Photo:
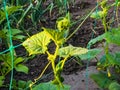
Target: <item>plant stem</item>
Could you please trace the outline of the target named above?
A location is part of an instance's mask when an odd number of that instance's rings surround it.
[[[61,81],[60,82],[60,78],[57,76],[55,77],[58,82],[60,86],[64,87]]]
[[[56,43],[56,49],[54,55],[54,60],[52,60],[52,65],[55,76],[56,75],[55,64],[55,60],[57,56],[59,48],[59,44],[58,46],[56,42],[55,45]]]
[[[105,30],[105,34],[107,32],[107,28],[106,21],[106,17],[104,15],[102,22]]]
[[[107,33],[107,29],[106,20],[106,16],[104,16],[102,20],[103,25],[105,30],[105,33]],[[106,40],[106,44],[104,49],[105,53],[106,56],[109,52],[109,44]],[[108,59],[106,58],[107,59],[106,62],[108,62]]]
[[[32,90],[32,86],[37,82],[37,80],[41,78],[46,70],[50,64],[52,62],[49,62],[43,70],[41,74],[35,79],[34,78],[34,82],[33,82],[29,85],[30,89],[31,90]]]
[[[61,67],[62,69],[64,66],[65,62],[68,58],[70,56],[66,56],[63,61]]]
[[[52,69],[53,67],[54,77],[56,75],[55,64],[56,63],[52,61]]]
[[[55,51],[53,60],[51,60],[52,64],[52,66],[54,73],[54,77],[57,81],[59,84],[59,85],[63,87],[63,85],[60,80],[60,79],[57,74],[58,74],[56,70],[55,61],[58,54],[59,46],[56,42],[55,45],[56,43],[56,50]]]
[[[56,70],[55,61],[58,54],[59,46],[57,43],[55,43],[56,47],[56,49],[54,54],[51,59],[50,57],[49,59],[51,62],[53,70],[54,76],[55,80],[56,79],[60,86],[63,86],[57,74],[58,74]],[[46,52],[48,55],[48,57],[51,55],[48,51]]]
[[[5,76],[13,69],[10,69],[8,70],[7,71],[4,75]]]
[[[98,6],[96,6],[96,7],[91,10],[91,11],[80,24],[74,31],[71,35],[70,33],[70,37],[69,35],[67,39],[66,40],[66,41],[72,37],[79,29],[88,18],[92,13]]]

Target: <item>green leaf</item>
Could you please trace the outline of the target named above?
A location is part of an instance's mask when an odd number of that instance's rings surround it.
[[[6,64],[11,65],[11,58],[10,53],[8,53],[0,55],[0,60],[3,61],[4,61],[5,66]]]
[[[110,64],[112,65],[116,65],[120,66],[120,52],[117,52],[113,54],[109,53],[106,55],[107,59],[108,59]]]
[[[15,35],[17,36],[13,36],[13,40],[21,40],[25,38],[25,36],[21,35]]]
[[[90,76],[98,85],[100,87],[105,89],[109,87],[109,86],[112,81],[111,79],[106,76],[108,75],[103,73],[99,73],[97,74],[91,74]]]
[[[35,86],[32,90],[70,90],[70,86],[68,85],[64,85],[64,88],[58,86],[51,83],[52,82],[48,82],[46,83],[40,83],[40,84]]]
[[[86,59],[90,60],[96,57],[101,51],[100,49],[90,49],[87,53],[80,55],[77,56],[82,60],[88,60]]]
[[[113,55],[115,55],[115,60],[116,64],[120,66],[120,52],[117,52]]]
[[[11,29],[12,35],[13,40],[17,40],[17,39],[21,40],[25,38],[25,36],[23,35],[19,35],[24,32],[20,31],[22,30],[16,29]],[[9,31],[6,29],[4,29],[0,31],[0,37],[5,39],[8,38],[9,38]]]
[[[33,82],[31,80],[27,80],[29,81],[26,81],[26,85],[25,89],[29,87],[28,86]]]
[[[19,87],[19,90],[26,90],[27,87],[28,89],[29,84],[33,82],[31,80],[27,81],[19,80],[18,82],[18,86],[17,90]]]
[[[41,32],[32,36],[23,42],[22,44],[26,49],[29,53],[29,55],[36,54],[44,54],[47,50],[48,49],[47,46],[50,42],[50,38],[48,37],[44,31]]]
[[[13,85],[12,85],[14,90],[28,90],[29,88],[30,83],[32,83],[32,81],[31,80],[25,81],[21,80],[17,80],[13,79]]]
[[[16,35],[24,32],[20,31],[22,30],[17,29],[11,29],[12,35]],[[1,30],[6,34],[7,32],[8,34],[8,30],[6,29]]]
[[[32,84],[32,81],[30,80],[26,81],[20,80],[18,80],[18,83],[16,84],[18,84],[16,89],[21,90],[26,90],[26,88],[28,88],[31,82]]]
[[[92,45],[98,42],[103,40],[105,38],[105,34],[103,34],[89,41],[88,45]]]
[[[116,28],[114,29],[113,27],[113,29],[105,34],[105,36],[106,40],[110,43],[116,44],[120,46],[120,28]]]
[[[0,38],[6,38],[6,35],[3,30],[0,30]]]
[[[43,29],[46,33],[56,44],[61,45],[63,44],[65,39],[64,40],[65,32],[66,31],[63,31],[59,32],[59,31],[46,28],[43,28]]]
[[[19,57],[15,59],[14,64],[15,66],[20,63],[24,61],[24,58],[20,57]]]
[[[19,65],[15,66],[16,71],[23,72],[27,74],[28,74],[28,70],[29,70],[27,66],[21,64],[17,64]]]
[[[109,86],[109,90],[120,90],[120,84],[119,84],[116,82],[112,82]]]
[[[113,65],[117,63],[114,61],[116,61],[114,55],[110,54],[112,53],[107,53],[106,56],[109,62],[109,64]]]
[[[102,11],[97,11],[96,13],[96,11],[92,13],[90,17],[92,18],[99,19],[100,19],[104,16],[104,12]]]
[[[18,82],[18,87],[22,89],[24,89],[26,85],[26,81],[20,80]]]
[[[12,66],[11,62],[11,58],[9,57],[11,57],[10,53],[8,53],[0,55],[0,61],[3,61],[4,62],[2,66],[2,68],[3,72],[1,73],[5,73],[9,71],[9,73],[11,69],[12,71],[11,64]],[[14,56],[14,69],[15,67],[16,71],[20,71],[26,73],[28,73],[28,67],[27,67],[23,65],[19,63],[21,63],[25,60],[23,59],[25,58],[19,57]]]
[[[79,47],[75,47],[71,45],[68,45],[70,46],[60,48],[59,51],[58,55],[61,57],[71,56],[75,56],[87,53],[88,51],[88,49]]]
[[[98,63],[98,66],[101,67],[105,67],[109,65],[109,66],[113,65],[117,65],[120,66],[120,52],[117,52],[113,54],[109,53],[105,55],[103,55],[103,56]],[[107,65],[106,59],[108,59],[108,63]]]
[[[4,76],[0,76],[0,87],[3,85],[5,77]]]
[[[12,35],[14,35],[19,34],[24,32],[18,29],[11,29],[12,33]]]
[[[20,6],[12,6],[8,7],[7,5],[6,9],[8,13],[8,17],[9,16],[23,7]],[[3,9],[0,9],[0,25],[6,18],[6,17],[5,13]]]
[[[106,63],[106,55],[103,55],[100,59],[98,63],[97,64],[97,65],[99,68],[103,68],[109,65]]]

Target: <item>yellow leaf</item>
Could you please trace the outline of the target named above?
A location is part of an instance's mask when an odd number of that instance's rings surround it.
[[[44,54],[48,48],[47,47],[47,46],[50,42],[50,38],[48,37],[44,31],[41,32],[32,36],[23,42],[22,44],[26,49],[29,53],[29,55],[36,54],[42,54],[43,53]]]

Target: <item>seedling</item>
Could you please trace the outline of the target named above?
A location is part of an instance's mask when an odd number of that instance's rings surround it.
[[[64,17],[62,17],[58,19],[56,24],[57,28],[57,29],[42,28],[43,30],[43,31],[39,33],[32,36],[25,41],[24,41],[22,45],[24,46],[29,53],[29,55],[38,54],[47,54],[48,56],[47,60],[48,58],[49,63],[51,63],[54,74],[54,81],[53,79],[52,84],[58,85],[59,87],[58,89],[60,89],[60,87],[65,87],[64,86],[62,83],[64,79],[63,78],[61,75],[62,70],[63,72],[63,68],[65,64],[65,63],[68,59],[69,57],[83,54],[87,53],[89,51],[85,48],[77,47],[75,47],[71,45],[64,47],[64,43],[66,42],[66,39],[69,34],[70,20],[70,16],[68,12],[67,15]],[[54,43],[56,48],[54,52],[54,54],[50,53],[48,49],[49,42],[50,44],[53,40]],[[36,81],[34,82],[30,84],[30,88],[32,89],[32,85],[36,83],[36,82],[39,78],[34,80]],[[58,56],[60,57],[60,60],[56,65],[55,62]]]

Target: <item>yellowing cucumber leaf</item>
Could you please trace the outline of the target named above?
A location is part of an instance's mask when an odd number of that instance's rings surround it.
[[[120,28],[115,28],[117,29],[113,29],[105,34],[105,36],[106,40],[110,43],[116,44],[120,46]]]
[[[55,43],[59,45],[63,44],[65,39],[64,38],[65,31],[63,31],[59,32],[59,31],[46,28],[43,28],[43,29],[46,33]]]
[[[64,18],[61,20],[57,21],[57,27],[59,31],[66,30],[67,30],[68,27],[69,29],[70,24],[70,20],[66,19],[68,18]]]
[[[45,31],[43,31],[39,33],[32,36],[22,43],[22,44],[26,49],[29,53],[29,55],[36,54],[44,54],[47,49],[48,49],[47,46],[50,42],[50,38],[46,35]]]
[[[60,48],[59,51],[58,55],[61,57],[72,56],[74,56],[84,54],[88,52],[88,49],[79,47],[75,47],[71,45],[68,45],[70,46]]]

